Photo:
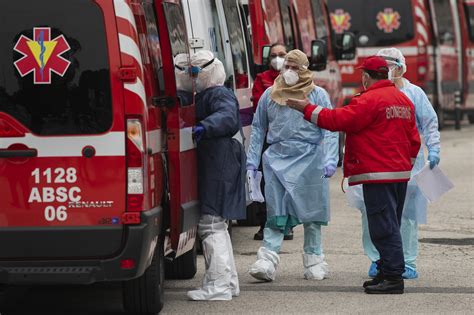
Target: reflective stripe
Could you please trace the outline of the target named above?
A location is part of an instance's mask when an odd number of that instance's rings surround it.
[[[318,105],[312,113],[311,116],[311,122],[317,125],[318,117],[320,112],[322,111],[323,107],[319,106]]]
[[[367,57],[375,55],[381,49],[379,48],[357,48],[357,56],[360,57]],[[416,46],[401,46],[403,47],[398,47],[398,48],[402,53],[405,57],[413,56],[417,56],[418,54],[418,47]]]
[[[114,4],[116,16],[124,19],[128,21],[130,24],[135,30],[136,31],[137,29],[133,13],[129,5],[123,0],[114,0]]]
[[[196,148],[196,143],[193,139],[192,134],[192,127],[188,127],[186,128],[180,129],[180,152],[183,152],[191,150]]]
[[[349,183],[361,182],[365,181],[384,180],[394,180],[409,179],[412,172],[408,171],[403,171],[405,172],[384,172],[370,173],[360,174],[352,176],[349,177]]]
[[[152,152],[152,154],[155,154],[161,152],[162,144],[162,133],[161,129],[156,129],[158,130],[152,130],[147,132],[147,143]]]
[[[38,151],[38,157],[79,157],[83,156],[82,149],[87,146],[93,146],[96,152],[95,156],[125,156],[125,132],[111,132],[106,134],[97,136],[92,135],[74,136],[63,136],[59,137],[51,136],[40,137],[32,134],[26,134],[25,137],[0,138],[0,148],[7,148],[13,144],[20,143]]]

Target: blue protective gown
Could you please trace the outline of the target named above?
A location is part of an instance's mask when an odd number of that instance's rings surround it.
[[[246,166],[245,151],[241,143],[232,138],[241,129],[238,102],[233,92],[227,88],[222,86],[207,88],[196,95],[196,116],[198,123],[205,127],[203,138],[197,143],[198,177],[198,187],[201,206],[201,213],[222,217],[226,219],[245,219],[246,215],[245,184],[245,176]]]
[[[401,231],[405,260],[406,265],[416,270],[416,261],[418,246],[418,224],[425,224],[427,220],[427,200],[422,194],[414,179],[412,177],[408,183],[401,225]],[[404,86],[401,90],[413,103],[415,107],[416,124],[419,132],[423,139],[428,151],[433,150],[440,152],[440,134],[438,130],[438,121],[437,116],[427,96],[421,88],[404,79]],[[371,260],[375,261],[379,259],[379,254],[372,243],[369,235],[365,210],[362,194],[362,188],[360,185],[349,188],[353,189],[350,204],[361,210],[363,214],[363,240],[364,250]],[[423,148],[421,147],[411,173],[416,174],[424,167],[425,163]]]
[[[291,227],[300,223],[315,222],[326,224],[330,219],[328,179],[322,178],[324,166],[337,164],[338,156],[338,133],[330,132],[320,128],[304,119],[303,114],[286,106],[282,106],[273,101],[270,96],[271,87],[264,92],[259,102],[252,125],[252,130],[247,158],[247,164],[256,167],[260,164],[261,153],[266,135],[269,148],[264,152],[262,160],[265,183],[265,193],[267,208],[267,227],[276,228],[287,231]],[[327,92],[318,86],[308,96],[309,102],[328,108],[332,108]]]

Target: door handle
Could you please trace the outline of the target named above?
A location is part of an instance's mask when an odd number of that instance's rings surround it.
[[[37,157],[38,153],[36,149],[17,149],[19,150],[11,149],[0,149],[0,158],[8,158],[27,157],[25,158],[33,157]]]

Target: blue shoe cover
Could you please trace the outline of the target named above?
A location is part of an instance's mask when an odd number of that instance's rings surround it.
[[[371,278],[375,278],[378,273],[377,267],[377,263],[376,262],[372,262],[369,268],[368,275]]]
[[[408,266],[405,267],[405,271],[402,275],[403,278],[406,279],[414,279],[418,278],[418,274],[416,270]]]

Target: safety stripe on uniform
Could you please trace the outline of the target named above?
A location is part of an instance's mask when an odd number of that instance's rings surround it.
[[[188,127],[186,128],[180,129],[180,152],[183,152],[191,150],[196,148],[196,144],[192,136],[192,127]]]
[[[161,128],[156,130],[152,130],[147,132],[147,144],[148,146],[151,150],[152,154],[160,153],[162,149],[162,132]]]
[[[411,175],[411,171],[406,171],[402,172],[384,172],[370,173],[360,174],[352,176],[349,177],[349,183],[353,183],[366,181],[379,180],[394,180],[409,179]]]
[[[323,107],[319,106],[318,105],[312,113],[311,116],[311,122],[317,125],[318,117],[320,112],[322,111]]]
[[[381,49],[379,48],[357,48],[357,53],[358,57],[367,57],[375,55]],[[418,54],[418,47],[416,46],[409,46],[405,47],[398,47],[398,48],[402,53],[405,57],[412,56],[417,56]]]
[[[59,137],[51,136],[41,137],[31,134],[27,134],[23,137],[0,138],[0,147],[5,148],[18,143],[23,144],[32,149],[36,149],[38,153],[37,157],[78,157],[83,156],[82,151],[85,147],[90,146],[94,148],[96,152],[95,156],[125,156],[125,132],[111,132],[106,134],[96,136],[92,135],[72,136],[65,136]]]

